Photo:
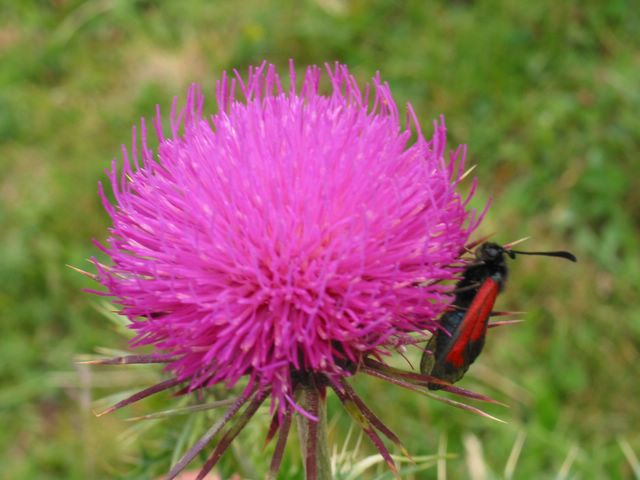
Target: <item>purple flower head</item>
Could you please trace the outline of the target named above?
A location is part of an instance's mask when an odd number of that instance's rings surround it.
[[[403,344],[416,343],[411,334],[437,328],[436,320],[450,302],[451,281],[457,277],[460,253],[480,219],[456,190],[464,169],[464,147],[445,155],[446,132],[443,120],[435,123],[432,139],[425,139],[410,105],[406,122],[401,119],[389,87],[377,77],[361,88],[345,66],[309,67],[301,80],[290,66],[290,87],[284,88],[274,66],[265,64],[249,70],[248,78],[223,76],[216,86],[218,114],[204,114],[204,99],[196,85],[189,90],[185,108],[172,110],[169,136],[163,134],[159,112],[155,122],[159,145],[155,153],[147,146],[144,122],[141,127],[141,145],[125,152],[121,170],[114,162],[109,176],[116,202],[111,203],[101,189],[101,196],[113,222],[104,250],[113,264],[99,267],[98,279],[121,307],[137,334],[133,345],[153,345],[158,353],[171,359],[166,368],[192,391],[222,382],[231,388],[242,376],[248,379],[246,391],[268,392],[278,413],[295,404],[293,390],[299,374],[321,374],[333,382],[341,382],[370,356],[380,359]]]

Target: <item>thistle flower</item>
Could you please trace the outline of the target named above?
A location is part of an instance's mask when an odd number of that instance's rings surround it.
[[[392,369],[383,362],[388,355],[416,342],[416,334],[438,329],[437,319],[451,302],[451,281],[459,275],[461,251],[482,217],[466,207],[470,197],[463,198],[456,190],[464,171],[465,147],[445,155],[446,131],[443,120],[434,123],[433,137],[426,140],[410,104],[406,123],[401,118],[387,83],[378,76],[362,89],[344,65],[325,66],[329,92],[321,93],[322,68],[308,67],[300,85],[291,63],[288,89],[284,88],[274,66],[265,64],[249,70],[248,77],[223,75],[216,85],[217,114],[204,114],[204,99],[197,85],[190,88],[184,108],[172,107],[169,136],[163,132],[159,109],[154,124],[159,143],[156,153],[149,148],[144,120],[138,145],[135,128],[131,153],[123,148],[124,163],[119,169],[114,159],[109,176],[115,202],[109,201],[101,185],[100,194],[113,223],[107,243],[100,247],[112,261],[110,265],[97,264],[97,279],[119,306],[136,333],[132,346],[152,345],[156,353],[105,360],[97,363],[165,363],[170,378],[115,405],[109,411],[180,384],[182,394],[223,384],[231,390],[242,379],[241,393],[227,412],[173,468],[168,478],[173,478],[219,433],[217,446],[200,474],[204,477],[260,405],[269,398],[273,419],[268,439],[280,432],[271,469],[272,476],[277,471],[294,411],[308,425],[306,468],[310,478],[317,474],[317,432],[326,388],[332,389],[357,420],[393,469],[395,465],[377,432],[399,444],[397,437],[370,411],[346,380],[360,371],[421,392],[431,377]],[[449,391],[468,393],[452,386]]]

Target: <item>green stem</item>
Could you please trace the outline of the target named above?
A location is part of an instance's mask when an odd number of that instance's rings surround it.
[[[332,476],[328,445],[326,405],[326,395],[320,392],[317,386],[312,384],[304,385],[300,384],[298,388],[298,394],[297,399],[300,406],[305,410],[318,418],[317,422],[309,419],[301,414],[296,414],[298,432],[305,469],[305,479],[310,480],[331,480]]]

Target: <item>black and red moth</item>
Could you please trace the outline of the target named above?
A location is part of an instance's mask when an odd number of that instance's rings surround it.
[[[427,344],[423,353],[420,366],[421,373],[453,384],[462,378],[470,366],[482,351],[490,318],[497,296],[504,288],[508,273],[505,258],[505,254],[514,259],[516,254],[540,255],[564,258],[576,262],[576,257],[567,251],[539,252],[526,252],[513,250],[490,242],[485,242],[476,249],[476,260],[465,269],[462,278],[457,284],[455,290],[456,294],[451,308],[442,316],[440,323],[442,330],[436,331]],[[441,389],[446,385],[431,383],[427,386],[433,390]]]

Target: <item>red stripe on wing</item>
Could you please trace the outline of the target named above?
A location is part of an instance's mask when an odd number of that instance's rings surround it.
[[[459,368],[468,363],[465,354],[466,348],[469,343],[480,339],[486,334],[489,318],[499,291],[499,286],[497,282],[491,278],[487,278],[481,286],[457,330],[451,340],[451,346],[445,357],[444,361],[453,365],[454,367]]]

